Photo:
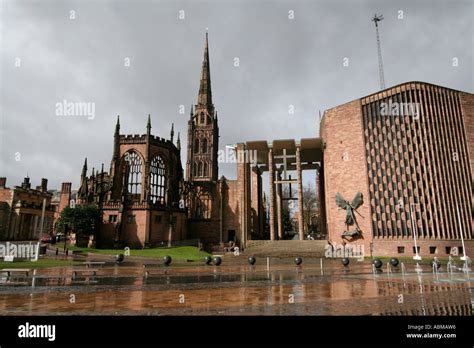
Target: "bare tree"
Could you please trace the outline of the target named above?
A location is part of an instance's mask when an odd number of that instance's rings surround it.
[[[293,201],[285,199],[282,199],[282,221],[284,233],[288,232],[293,230],[292,220],[293,210]],[[290,193],[289,186],[287,185],[283,185],[282,190],[282,198],[290,198]]]
[[[317,198],[315,188],[310,181],[303,187],[303,217],[305,229],[305,233],[308,233],[311,229],[312,221],[311,216],[312,218],[313,213],[317,206]]]

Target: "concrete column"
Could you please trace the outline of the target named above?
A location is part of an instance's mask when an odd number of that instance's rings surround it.
[[[245,249],[246,247],[247,240],[251,240],[250,231],[250,227],[251,205],[251,171],[250,164],[248,160],[246,160],[245,167],[245,198],[246,202],[245,209],[245,223],[246,227],[243,242],[240,249]]]
[[[16,236],[14,236],[14,239],[21,240],[23,238],[22,235],[23,228],[24,222],[24,214],[20,212],[19,227],[17,231],[18,232]]]
[[[262,230],[260,226],[260,223],[262,215],[262,199],[261,180],[260,169],[256,166],[251,168],[251,207],[254,213],[253,216],[253,221],[251,226],[252,232],[256,235],[262,235]]]
[[[34,215],[33,219],[33,226],[31,229],[29,238],[31,238],[31,239],[36,236],[37,237],[42,237],[42,232],[38,219],[39,218],[38,215]],[[44,223],[44,220],[43,221]]]
[[[11,214],[11,218],[7,233],[7,240],[12,240],[13,238],[14,232],[16,228],[17,222],[18,219],[16,214],[13,211]]]
[[[283,184],[279,183],[276,186],[276,190],[277,220],[278,233],[278,237],[280,240],[283,239],[283,224],[282,209],[282,185]],[[281,179],[281,174],[278,170],[277,173],[277,180],[280,181]]]
[[[239,189],[241,215],[240,213],[240,222],[241,228],[240,245],[242,249],[245,248],[246,242],[247,241],[250,228],[250,203],[251,199],[250,184],[250,164],[248,160],[243,157],[245,160],[239,162],[237,166],[237,173]],[[245,152],[245,144],[239,143],[237,146],[238,155]]]
[[[268,157],[269,167],[269,185],[270,215],[269,213],[270,219],[269,223],[270,227],[270,240],[275,240],[275,187],[274,182],[275,178],[274,165],[273,150],[269,149]]]
[[[298,218],[299,238],[300,240],[304,240],[304,233],[303,210],[303,195],[302,178],[301,159],[300,146],[297,146],[296,153],[297,178],[298,200]]]
[[[265,225],[265,215],[264,210],[265,210],[264,206],[263,197],[263,183],[262,179],[261,170],[258,177],[259,185],[259,217],[258,226],[260,239],[262,239],[264,231]]]
[[[33,237],[33,233],[35,229],[34,222],[35,224],[34,215],[30,214],[29,217],[28,228],[27,233],[28,239],[32,239]]]

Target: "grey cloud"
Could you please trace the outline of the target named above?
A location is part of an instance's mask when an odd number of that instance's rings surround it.
[[[129,134],[144,133],[148,112],[152,115],[152,133],[168,138],[171,122],[181,132],[182,148],[186,149],[186,130],[190,104],[196,103],[205,29],[209,27],[211,71],[214,102],[219,114],[221,145],[256,139],[297,138],[318,136],[318,111],[355,99],[378,90],[378,68],[374,28],[370,20],[374,13],[383,13],[385,18],[381,25],[382,46],[387,87],[409,80],[420,80],[473,92],[472,5],[471,1],[341,1],[177,1],[50,1],[3,1],[1,60],[2,75],[0,132],[1,138],[0,175],[7,176],[9,185],[19,184],[27,170],[35,185],[43,177],[48,177],[51,188],[58,187],[62,181],[71,181],[77,186],[84,157],[88,157],[90,165],[98,168],[102,162],[109,168],[116,115],[121,114],[121,132]],[[54,115],[54,104],[63,100],[94,102],[96,106],[96,119],[59,117]],[[221,165],[221,174],[235,178],[234,165]],[[14,67],[15,56],[23,59],[21,68]],[[179,9],[185,10],[186,20],[178,20]],[[458,57],[460,65],[455,69],[451,64],[453,57]],[[76,10],[76,20],[69,20],[69,10]],[[349,57],[350,67],[342,67],[343,57]],[[294,10],[295,20],[288,20],[288,10]],[[404,10],[404,20],[397,19],[398,10]],[[288,115],[289,104],[295,106],[295,114]],[[239,68],[232,65],[235,57],[241,59]],[[185,105],[185,115],[179,115],[179,105]],[[126,69],[123,64],[127,56],[132,65]],[[15,161],[15,152],[20,152],[23,160]],[[183,149],[183,166],[186,159]]]

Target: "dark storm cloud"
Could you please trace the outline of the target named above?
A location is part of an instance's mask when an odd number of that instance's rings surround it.
[[[379,87],[377,54],[374,27],[370,19],[374,13],[383,13],[385,18],[381,25],[382,49],[387,87],[410,80],[420,80],[466,91],[473,92],[472,1],[315,1],[112,1],[3,1],[1,19],[1,144],[0,175],[7,176],[9,186],[18,184],[27,171],[35,186],[42,177],[50,178],[50,188],[58,188],[61,181],[72,181],[77,186],[84,157],[88,156],[90,168],[104,163],[107,171],[111,160],[114,127],[117,114],[121,115],[121,132],[125,134],[145,133],[147,114],[152,114],[152,133],[168,138],[171,122],[181,133],[183,167],[186,159],[186,129],[190,105],[196,103],[205,29],[209,28],[211,71],[214,104],[218,110],[220,126],[220,147],[245,140],[313,137],[318,135],[318,112],[376,91]],[[56,102],[95,102],[95,118],[56,115]],[[221,174],[235,177],[233,165],[221,165]],[[452,67],[453,57],[458,57],[459,67]],[[349,67],[342,67],[344,57],[349,58]],[[184,10],[185,20],[179,20],[179,10]],[[185,115],[179,113],[180,105],[185,105]],[[289,114],[289,105],[294,105],[295,114]],[[126,58],[130,58],[130,67],[123,66]],[[69,11],[75,11],[76,18],[71,20]],[[21,66],[15,67],[16,58],[21,59]],[[288,18],[290,9],[294,14],[294,20]],[[234,66],[235,58],[239,58],[239,67]],[[404,18],[398,19],[400,9]]]

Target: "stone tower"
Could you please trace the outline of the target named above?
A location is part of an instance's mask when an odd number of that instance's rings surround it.
[[[190,118],[188,122],[188,142],[186,172],[186,180],[193,182],[216,182],[218,179],[218,166],[217,157],[219,132],[217,116],[212,100],[208,42],[208,34],[206,33],[204,52],[199,90],[197,104],[191,107]]]

